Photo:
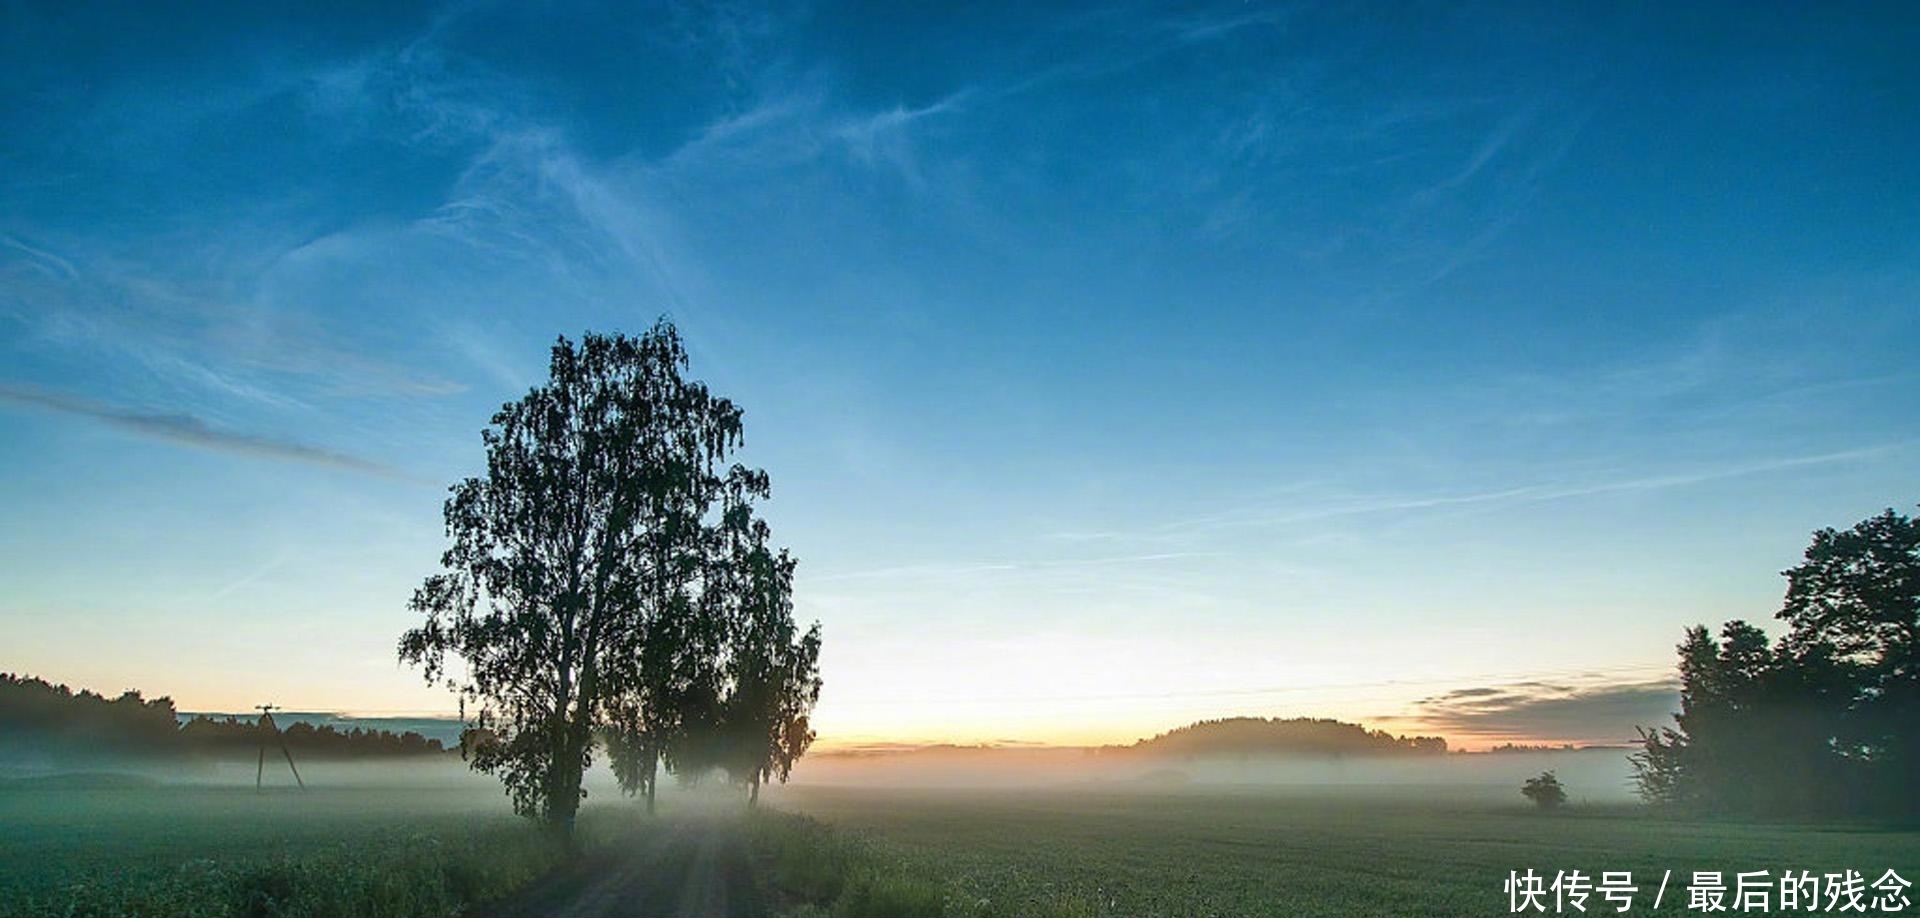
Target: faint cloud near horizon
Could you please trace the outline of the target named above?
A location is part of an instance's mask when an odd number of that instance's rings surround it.
[[[1679,686],[1672,677],[1620,682],[1567,680],[1531,681],[1456,689],[1414,701],[1409,717],[1398,718],[1453,737],[1484,740],[1524,740],[1530,742],[1619,743],[1632,741],[1634,728],[1665,725],[1679,705]]]

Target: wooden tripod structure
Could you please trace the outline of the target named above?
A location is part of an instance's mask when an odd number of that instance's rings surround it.
[[[263,788],[264,764],[267,753],[267,738],[269,734],[276,740],[300,789],[304,791],[305,787],[284,738],[271,715],[271,711],[278,708],[274,705],[269,704],[255,706],[261,713],[258,725],[260,732],[260,741],[256,777],[256,793],[261,792]]]

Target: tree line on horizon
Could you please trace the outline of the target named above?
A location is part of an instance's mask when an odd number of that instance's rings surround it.
[[[189,756],[250,755],[272,737],[256,720],[202,715],[183,718],[170,697],[148,699],[135,689],[111,698],[85,689],[78,691],[40,678],[0,673],[0,735],[8,738],[7,746],[82,758],[106,755],[143,756]],[[440,741],[411,730],[399,733],[379,729],[347,728],[294,721],[278,729],[289,749],[317,758],[364,758],[439,755],[449,751]]]
[[[1682,706],[1671,727],[1641,729],[1641,745],[1632,757],[1639,792],[1650,803],[1704,813],[1783,817],[1864,816],[1920,821],[1920,522],[1889,509],[1846,530],[1817,530],[1801,562],[1783,573],[1789,583],[1778,617],[1787,632],[1772,643],[1763,629],[1739,619],[1725,623],[1717,635],[1702,624],[1688,628],[1678,648]]]
[[[401,636],[398,656],[457,693],[469,732],[461,748],[474,768],[500,777],[518,813],[542,819],[569,837],[589,763],[604,755],[626,793],[644,797],[650,810],[662,770],[688,780],[721,773],[756,799],[763,782],[784,779],[815,737],[808,718],[819,695],[820,627],[799,628],[793,619],[792,589],[796,558],[772,544],[771,528],[756,510],[772,491],[767,473],[732,461],[742,442],[742,410],[687,376],[688,356],[678,331],[664,318],[642,336],[584,334],[577,344],[562,336],[551,349],[549,380],[497,411],[482,434],[486,472],[454,483],[442,510],[449,546],[409,603],[424,621]]]

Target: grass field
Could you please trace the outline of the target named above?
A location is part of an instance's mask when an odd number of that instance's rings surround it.
[[[1671,821],[1632,806],[1577,807],[1558,813],[1533,812],[1515,793],[1511,803],[1474,790],[1349,788],[1336,793],[1264,789],[1146,793],[1014,791],[970,792],[788,788],[775,796],[781,807],[827,820],[845,834],[870,840],[870,856],[887,861],[881,870],[941,884],[948,914],[1198,916],[1480,916],[1510,913],[1503,883],[1511,870],[1536,869],[1550,880],[1557,870],[1630,871],[1643,890],[1628,914],[1647,914],[1664,871],[1673,871],[1660,913],[1684,913],[1686,885],[1694,871],[1721,871],[1730,888],[1738,871],[1860,871],[1869,884],[1890,867],[1911,881],[1920,875],[1920,832]],[[1597,895],[1586,903],[1589,914],[1614,913]]]
[[[1642,889],[1629,914],[1647,914],[1663,872],[1673,871],[1661,913],[1682,913],[1691,872],[1768,870],[1859,871],[1870,882],[1890,867],[1910,879],[1920,877],[1920,833],[1855,827],[1798,827],[1665,820],[1632,806],[1592,806],[1545,814],[1481,790],[1350,788],[1335,791],[1211,788],[1164,791],[1098,789],[948,791],[794,786],[769,791],[771,832],[760,832],[767,876],[807,887],[830,874],[831,888],[802,889],[783,903],[813,914],[990,916],[1493,915],[1510,913],[1503,882],[1511,870],[1631,871]],[[0,915],[450,915],[518,888],[558,863],[559,854],[537,829],[510,816],[497,790],[468,784],[340,787],[255,794],[250,788],[174,786],[0,787]],[[648,824],[632,804],[613,800],[582,814],[588,834]],[[708,805],[671,793],[662,802],[682,822]],[[797,823],[779,813],[806,814],[825,827]],[[1595,896],[1587,913],[1614,913]]]
[[[448,915],[469,904],[504,895],[558,863],[558,853],[544,835],[506,813],[504,800],[465,787],[364,787],[254,793],[253,788],[133,785],[101,788],[0,787],[0,916],[77,915],[209,916],[220,915]]]

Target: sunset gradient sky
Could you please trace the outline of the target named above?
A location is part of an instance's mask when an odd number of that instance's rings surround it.
[[[1336,716],[1456,738],[1622,739],[1671,708],[1671,650],[1685,624],[1771,616],[1808,531],[1920,500],[1920,17],[1911,4],[1111,5],[940,13],[891,4],[687,10],[503,3],[132,6],[24,3],[0,17],[0,668],[110,691],[137,686],[197,710],[451,711],[451,700],[394,661],[408,594],[438,557],[443,486],[480,468],[479,430],[492,409],[539,380],[555,335],[644,328],[665,313],[688,335],[696,374],[747,408],[748,458],[773,474],[775,532],[800,556],[799,611],[825,624],[822,742],[905,740],[1104,742],[1221,714]]]

